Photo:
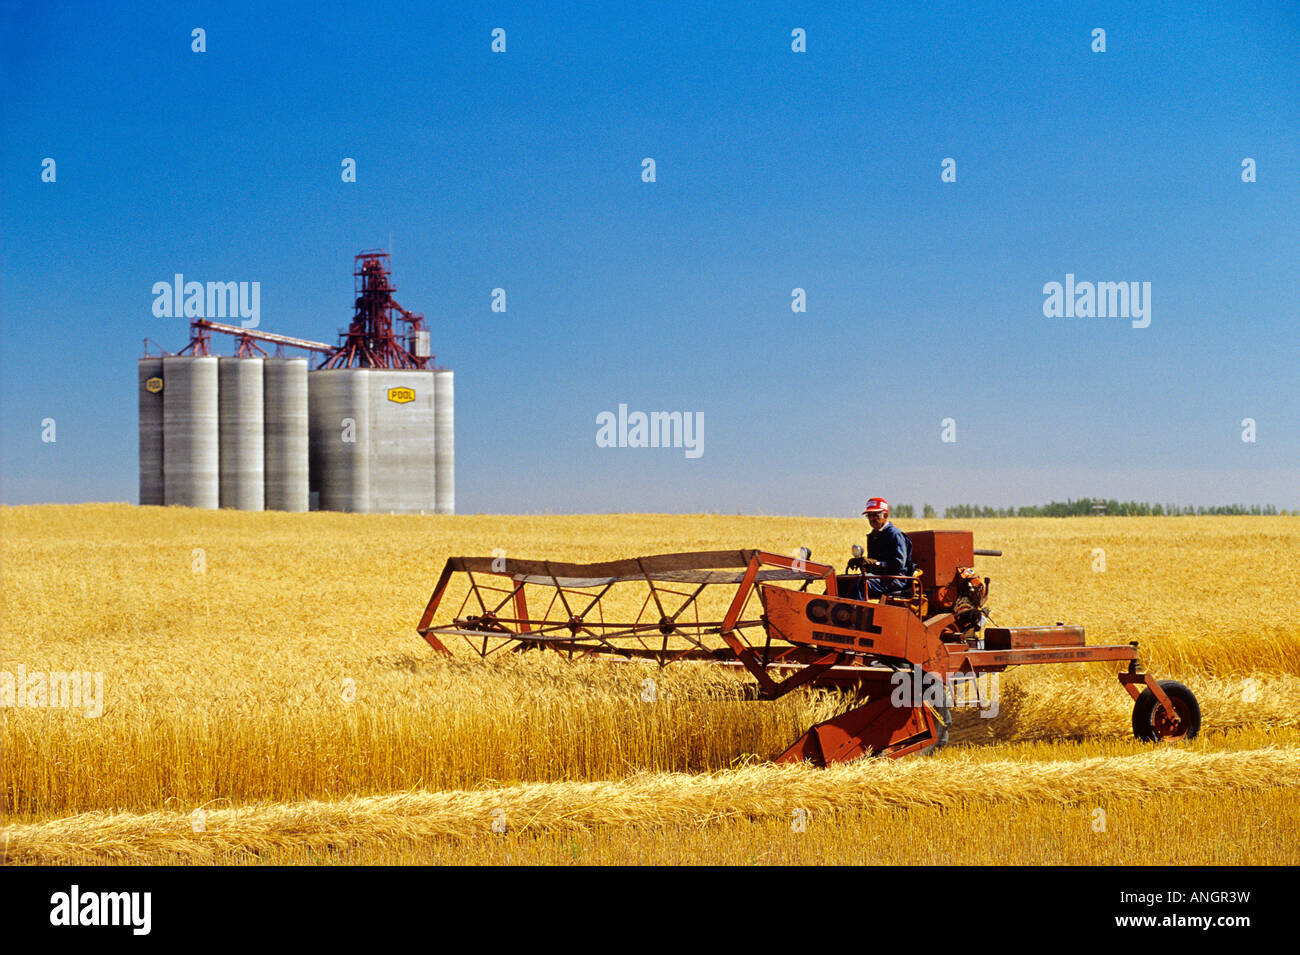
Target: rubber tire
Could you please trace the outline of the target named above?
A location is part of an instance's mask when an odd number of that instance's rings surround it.
[[[1137,739],[1148,742],[1160,742],[1163,738],[1156,734],[1153,722],[1159,704],[1153,691],[1148,686],[1135,702],[1132,717],[1133,734]],[[1188,712],[1188,727],[1184,735],[1172,739],[1185,740],[1195,739],[1199,731],[1201,722],[1201,714],[1198,702],[1193,692],[1183,684],[1170,680],[1159,681],[1160,688],[1176,703],[1180,702],[1186,705]]]

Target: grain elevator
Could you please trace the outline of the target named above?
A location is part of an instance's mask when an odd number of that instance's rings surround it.
[[[192,320],[190,344],[175,354],[147,355],[138,361],[139,441],[139,504],[282,511],[331,510],[365,513],[454,513],[454,378],[451,370],[434,365],[424,316],[406,311],[395,301],[388,253],[376,250],[355,256],[353,317],[337,346],[198,319]],[[231,335],[237,343],[233,357],[212,354],[211,334]],[[308,352],[313,358],[285,356],[285,348]]]

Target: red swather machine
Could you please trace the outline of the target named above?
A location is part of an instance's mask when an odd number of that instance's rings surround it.
[[[434,650],[449,653],[443,638],[461,636],[483,657],[501,650],[551,649],[574,659],[594,654],[655,660],[662,666],[684,659],[745,668],[756,679],[759,699],[774,699],[803,686],[834,686],[855,692],[855,705],[844,714],[813,726],[775,761],[837,764],[865,755],[901,756],[934,750],[946,741],[953,683],[1027,664],[1128,662],[1117,678],[1134,699],[1133,731],[1140,740],[1191,740],[1199,731],[1200,713],[1194,694],[1179,682],[1154,680],[1139,664],[1137,645],[1087,646],[1081,626],[985,627],[988,581],[973,572],[975,555],[999,556],[999,551],[975,551],[970,531],[911,532],[916,573],[902,582],[903,596],[861,600],[839,597],[850,578],[827,565],[757,550],[721,551],[660,555],[589,564],[460,557],[448,559],[417,629]],[[467,576],[469,588],[452,619],[435,623],[440,605],[456,573]],[[700,619],[705,592],[714,587],[735,588],[721,619]],[[607,620],[603,608],[611,594],[637,588],[622,604],[641,608],[631,619]]]

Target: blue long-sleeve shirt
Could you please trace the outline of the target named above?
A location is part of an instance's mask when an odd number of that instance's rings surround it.
[[[869,532],[867,544],[867,557],[880,561],[881,566],[875,573],[891,576],[909,576],[913,571],[911,541],[891,522],[887,522],[880,530]],[[902,581],[881,581],[885,586],[885,592],[900,592],[908,586]]]

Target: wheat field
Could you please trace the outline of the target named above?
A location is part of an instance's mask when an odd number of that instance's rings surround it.
[[[826,771],[766,763],[809,726],[846,705],[837,693],[812,689],[769,702],[753,701],[743,675],[706,666],[586,661],[570,664],[551,654],[437,657],[413,630],[446,557],[506,552],[510,557],[589,561],[652,553],[756,547],[787,554],[806,544],[817,558],[840,564],[866,533],[861,521],[716,515],[420,516],[215,512],[105,505],[0,508],[0,671],[102,673],[102,716],[59,707],[0,707],[1,851],[8,862],[607,862],[1119,862],[1137,844],[1153,862],[1295,863],[1300,773],[1300,607],[1288,583],[1300,569],[1300,519],[1285,517],[1115,518],[897,521],[902,529],[966,527],[1005,557],[979,560],[998,624],[1082,623],[1092,644],[1139,641],[1147,669],[1193,687],[1205,717],[1200,739],[1155,749],[1131,738],[1130,701],[1107,664],[1019,669],[1003,674],[997,718],[958,709],[950,746],[933,758],[860,762]],[[647,675],[657,682],[654,703],[641,699]],[[1177,835],[1177,846],[1152,850],[1161,835]],[[1225,798],[1250,811],[1222,814]]]

